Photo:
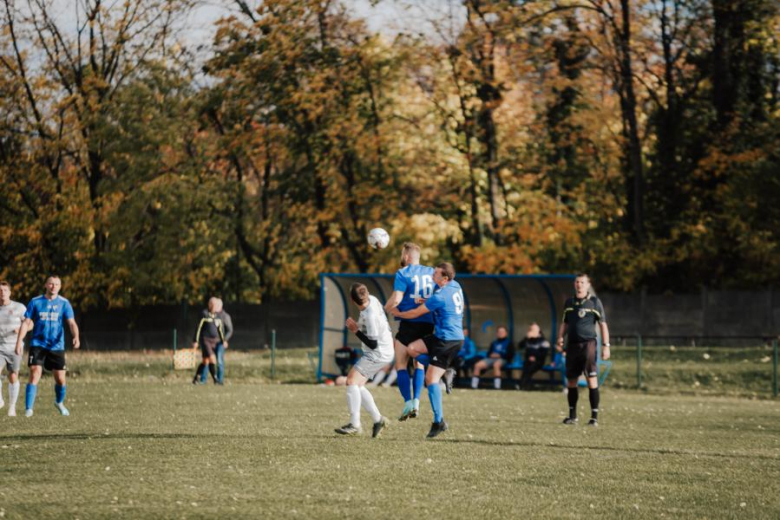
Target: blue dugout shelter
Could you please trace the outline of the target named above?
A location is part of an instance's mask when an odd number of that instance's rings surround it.
[[[464,315],[464,326],[469,328],[471,337],[479,348],[486,348],[495,337],[496,328],[500,325],[505,325],[513,342],[518,342],[525,334],[528,326],[533,322],[538,323],[546,337],[554,344],[565,300],[573,294],[574,275],[481,275],[459,274],[455,277],[463,288],[466,305]],[[393,291],[394,274],[347,274],[321,273],[320,277],[321,293],[321,317],[320,322],[318,379],[337,376],[340,372],[336,364],[334,352],[343,346],[360,347],[360,341],[345,328],[345,320],[350,316],[357,320],[358,311],[349,298],[349,287],[356,282],[364,283],[383,305]],[[391,325],[394,335],[399,325],[391,318]]]

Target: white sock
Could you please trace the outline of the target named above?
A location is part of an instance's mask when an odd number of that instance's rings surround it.
[[[471,378],[473,379],[472,380],[471,385],[473,389],[477,389],[479,385],[479,377],[475,376]]]
[[[370,384],[374,387],[378,386],[384,379],[387,375],[385,371],[381,370],[376,373]]]
[[[360,417],[361,395],[360,388],[356,385],[347,385],[347,401],[350,414],[350,423],[355,427],[360,427]]]
[[[360,396],[362,401],[362,405],[365,410],[370,414],[374,423],[379,422],[382,416],[377,407],[374,400],[372,395],[366,387],[360,387]]]
[[[386,387],[392,386],[392,384],[396,381],[397,377],[397,372],[395,368],[394,367],[384,382],[384,386],[388,386]]]
[[[9,397],[9,405],[12,409],[16,405],[19,394],[20,387],[20,383],[18,380],[14,383],[8,383]]]
[[[494,379],[494,388],[496,389],[500,389],[501,387],[501,378],[497,377],[495,378]]]

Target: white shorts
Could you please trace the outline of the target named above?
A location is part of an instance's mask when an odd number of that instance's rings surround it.
[[[386,360],[379,358],[370,357],[363,355],[354,366],[355,369],[369,380],[380,370],[392,362],[392,359]]]
[[[15,352],[11,352],[4,350],[0,350],[0,371],[4,366],[8,372],[14,372],[19,373],[21,366],[21,356],[16,355]]]

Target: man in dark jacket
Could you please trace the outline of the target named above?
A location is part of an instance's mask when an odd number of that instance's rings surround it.
[[[544,366],[550,347],[550,343],[546,339],[537,323],[532,323],[529,327],[525,338],[519,344],[518,349],[525,350],[524,359],[523,372],[521,380],[521,389],[527,389],[530,387],[532,375]]]

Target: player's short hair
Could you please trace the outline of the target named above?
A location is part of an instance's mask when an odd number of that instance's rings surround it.
[[[10,291],[11,287],[10,283],[4,280],[0,280],[0,286],[5,286],[9,288]]]
[[[447,277],[450,281],[455,279],[456,273],[454,267],[451,263],[447,262],[442,262],[435,267],[441,270],[443,275]]]
[[[499,325],[498,324],[497,329],[503,329],[508,332],[508,330],[507,326],[503,325]]]
[[[56,279],[62,281],[60,276],[59,276],[55,274],[51,274],[46,277],[46,281],[50,280],[51,279]]]
[[[408,254],[413,256],[419,258],[421,252],[421,248],[418,244],[411,242],[405,242],[403,245],[402,254],[406,255]]]
[[[590,277],[587,273],[581,272],[576,275],[575,278],[587,278],[590,282]]]
[[[350,293],[351,298],[355,304],[359,305],[363,305],[368,301],[369,297],[369,292],[367,288],[364,284],[356,283],[351,286]]]

